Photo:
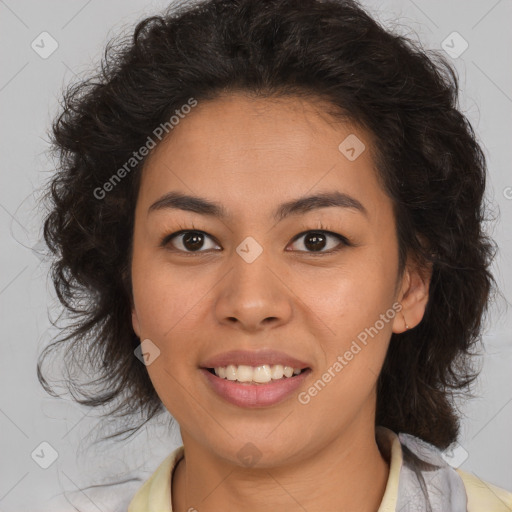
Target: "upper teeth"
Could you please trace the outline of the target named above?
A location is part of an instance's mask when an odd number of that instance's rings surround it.
[[[302,372],[300,368],[293,368],[289,366],[277,365],[269,365],[266,364],[255,367],[244,365],[229,365],[226,367],[215,367],[214,370],[216,375],[221,378],[225,378],[232,381],[247,382],[265,383],[285,377],[292,377],[293,374],[297,375]]]

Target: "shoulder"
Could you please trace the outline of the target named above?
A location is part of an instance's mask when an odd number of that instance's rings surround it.
[[[177,464],[182,457],[184,452],[183,444],[177,448],[164,459],[153,473],[143,484],[133,497],[129,504],[127,512],[172,512],[171,505],[171,479],[172,473]]]
[[[512,511],[512,493],[489,483],[481,479],[474,475],[461,470],[457,468],[457,472],[461,478],[464,484],[468,500],[468,512],[508,512]]]
[[[464,510],[468,512],[512,512],[512,493],[483,480],[475,475],[453,467],[449,465],[442,452],[434,446],[414,436],[403,433],[388,433],[388,437],[392,439],[396,452],[396,457],[400,463],[396,510],[409,510],[411,504],[418,505],[418,501],[424,501],[424,507],[420,510]]]

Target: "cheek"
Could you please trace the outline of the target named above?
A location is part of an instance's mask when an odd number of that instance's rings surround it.
[[[301,297],[307,305],[326,326],[331,328],[331,334],[337,338],[344,338],[355,335],[360,330],[371,325],[392,305],[394,297],[395,274],[391,268],[383,263],[384,258],[376,258],[367,250],[367,254],[360,252],[347,259],[345,264],[337,269],[319,272],[318,269],[303,272],[299,286],[302,290]]]
[[[392,307],[393,297],[385,283],[377,281],[377,276],[367,271],[363,273],[352,272],[335,284],[330,284],[332,292],[321,300],[313,311],[329,328],[324,335],[317,338],[323,355],[317,378],[322,382],[312,383],[312,387],[306,390],[306,400],[310,395],[312,408],[320,415],[327,414],[334,423],[348,417],[354,417],[361,406],[374,393],[375,385],[386,355],[392,330],[393,320],[396,313]],[[343,404],[342,409],[332,408],[332,404]]]
[[[203,294],[200,280],[186,272],[173,270],[166,262],[154,257],[134,256],[132,267],[132,277],[134,300],[143,335],[147,337],[154,337],[162,341],[171,336],[173,332],[182,322],[186,323],[190,316],[194,316],[194,309]]]
[[[308,317],[320,319],[319,325],[326,334],[317,338],[323,353],[321,373],[329,370],[336,376],[329,385],[330,392],[324,395],[325,400],[345,400],[350,397],[356,401],[361,400],[371,392],[384,361],[392,331],[394,317],[399,314],[394,306],[394,289],[396,277],[393,254],[386,254],[385,250],[374,245],[366,247],[346,260],[346,264],[335,273],[317,274],[314,280],[312,275],[307,279],[309,292],[307,304],[314,314]],[[326,380],[332,378],[326,374]]]
[[[203,294],[199,293],[197,282],[180,272],[170,272],[169,267],[151,257],[144,258],[134,254],[132,269],[132,277],[134,300],[141,329],[141,339],[149,339],[158,347],[159,355],[146,368],[156,392],[167,409],[179,422],[184,410],[193,409],[193,404],[187,403],[187,394],[183,392],[183,386],[197,370],[194,361],[190,357],[190,348],[194,331],[190,326],[198,312],[195,307]]]

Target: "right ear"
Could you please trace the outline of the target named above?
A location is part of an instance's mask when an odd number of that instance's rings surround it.
[[[141,337],[140,330],[141,332],[139,319],[134,305],[132,304],[131,310],[132,324],[133,328],[136,334],[139,338]]]
[[[128,294],[130,303],[131,310],[131,314],[132,326],[136,334],[140,339],[140,332],[141,332],[139,319],[135,308],[132,289],[131,288],[131,283],[128,274],[128,270],[125,268],[122,273],[122,279]]]

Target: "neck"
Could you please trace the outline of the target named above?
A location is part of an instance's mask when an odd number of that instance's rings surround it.
[[[174,473],[172,488],[173,512],[187,512],[191,511],[210,512],[221,510],[242,510],[246,512],[267,512],[278,508],[294,512],[333,510],[357,512],[377,512],[384,493],[389,473],[389,465],[379,451],[375,438],[375,430],[371,422],[371,428],[363,429],[359,424],[348,428],[343,434],[310,457],[302,459],[300,464],[274,466],[269,468],[244,468],[225,460],[183,435],[186,456],[179,464]]]

